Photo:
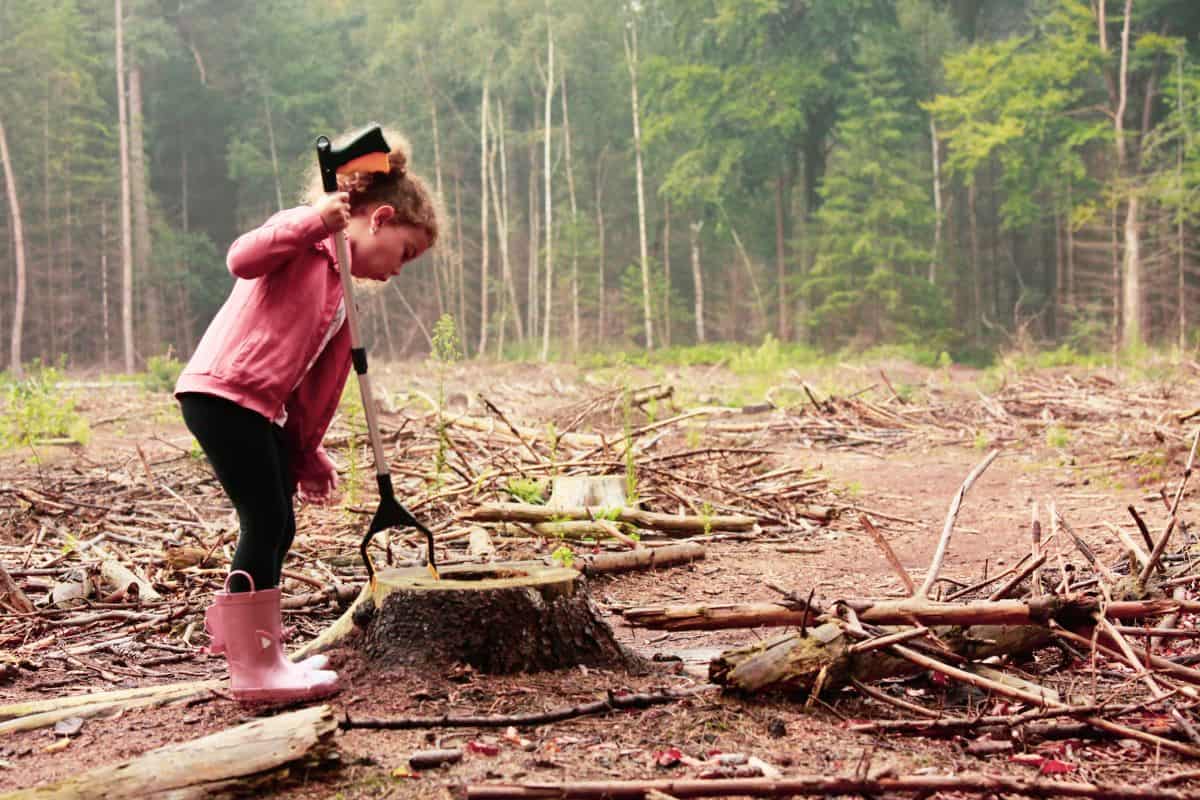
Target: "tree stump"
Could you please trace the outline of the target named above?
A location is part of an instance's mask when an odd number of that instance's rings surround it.
[[[577,570],[546,566],[540,562],[493,563],[452,565],[439,569],[441,580],[436,580],[423,568],[382,570],[373,591],[368,584],[345,615],[293,658],[301,658],[337,644],[353,644],[375,662],[409,665],[448,665],[461,662],[487,673],[533,672],[575,666],[619,667],[640,672],[645,663],[618,643],[586,592],[586,580]]]

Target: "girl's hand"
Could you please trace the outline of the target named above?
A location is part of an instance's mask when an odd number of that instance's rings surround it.
[[[314,206],[320,215],[330,233],[334,233],[344,230],[347,226],[351,217],[349,192],[338,192],[323,196]]]
[[[326,505],[332,503],[338,484],[336,467],[323,450],[319,448],[315,454],[316,468],[306,472],[306,476],[298,481],[298,491],[303,502],[319,505]]]
[[[298,491],[302,502],[317,505],[327,505],[332,504],[337,486],[336,473],[331,473],[327,478],[315,480],[299,480]]]

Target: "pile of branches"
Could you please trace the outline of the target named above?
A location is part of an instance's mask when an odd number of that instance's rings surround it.
[[[226,575],[237,536],[237,520],[210,470],[186,438],[143,440],[122,463],[94,463],[79,451],[52,468],[33,466],[9,472],[0,491],[0,647],[29,666],[52,658],[77,675],[98,675],[109,681],[165,677],[156,666],[189,659],[203,641],[202,610]],[[381,413],[384,443],[399,494],[435,532],[440,564],[468,560],[471,532],[485,520],[504,535],[496,538],[496,557],[541,557],[565,544],[562,532],[549,532],[533,520],[487,517],[498,501],[514,501],[537,508],[553,479],[564,476],[613,474],[635,481],[640,513],[699,517],[714,523],[677,530],[620,520],[608,538],[589,534],[588,551],[756,537],[770,531],[780,540],[829,522],[838,512],[826,480],[799,467],[772,470],[764,466],[771,455],[766,428],[750,444],[706,446],[704,437],[688,446],[685,425],[741,411],[709,407],[655,420],[643,408],[651,398],[669,398],[669,388],[638,387],[628,422],[605,432],[580,432],[579,408],[571,412],[575,425],[535,427],[513,421],[505,410],[480,394],[477,414],[406,406]],[[284,576],[284,605],[299,636],[313,635],[356,595],[366,577],[356,549],[374,506],[370,449],[360,415],[338,415],[325,446],[340,466],[344,505],[331,507],[307,506],[299,515],[299,528]],[[424,557],[421,538],[394,534],[376,537],[377,563],[416,564]],[[594,406],[612,402],[612,392],[586,402]]]
[[[1200,705],[1200,671],[1191,666],[1200,656],[1176,653],[1176,644],[1200,637],[1189,618],[1200,610],[1187,592],[1200,578],[1194,564],[1180,506],[1200,441],[1198,433],[1169,507],[1169,522],[1155,536],[1132,507],[1134,534],[1116,527],[1126,548],[1118,564],[1104,564],[1050,505],[1050,531],[1044,536],[1035,507],[1029,556],[1008,569],[969,585],[939,577],[959,509],[967,490],[997,455],[995,451],[976,466],[954,497],[933,559],[918,587],[866,515],[859,518],[908,590],[903,598],[848,598],[825,604],[813,602],[813,594],[784,590],[780,602],[739,605],[647,607],[625,610],[631,625],[670,630],[790,626],[799,631],[725,651],[710,662],[710,679],[732,691],[747,693],[769,690],[801,691],[812,698],[852,688],[865,698],[899,710],[903,718],[853,724],[851,730],[936,736],[976,734],[976,753],[1004,753],[1029,742],[1049,738],[1114,737],[1139,741],[1155,752],[1172,752],[1188,758],[1200,757],[1200,725],[1193,714]],[[969,698],[984,693],[1002,701],[983,711],[945,703],[934,709],[895,696],[876,686],[934,673],[943,683],[963,685]],[[1030,673],[1052,649],[1062,654],[1057,668],[1049,668],[1044,677]],[[1077,550],[1091,570],[1070,569],[1063,552]],[[1092,671],[1087,682],[1063,664]]]

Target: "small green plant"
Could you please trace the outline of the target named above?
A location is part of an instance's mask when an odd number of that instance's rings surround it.
[[[1064,449],[1069,446],[1071,439],[1071,434],[1069,430],[1059,425],[1051,425],[1046,429],[1045,438],[1047,446],[1057,449]]]
[[[440,486],[447,461],[447,453],[450,447],[447,423],[444,416],[445,394],[445,382],[448,365],[462,359],[463,355],[454,317],[449,314],[443,314],[434,325],[431,356],[438,365],[438,375],[437,418],[436,428],[438,439],[438,447],[435,453],[435,485]]]
[[[172,391],[182,371],[184,364],[174,357],[169,349],[163,356],[151,356],[147,361],[146,370],[141,377],[141,383],[148,390],[154,392],[168,392]]]
[[[537,480],[526,478],[509,478],[504,490],[513,498],[523,503],[540,505],[545,503],[542,486]]]
[[[7,447],[23,446],[47,440],[67,439],[83,445],[90,441],[91,432],[87,422],[76,412],[74,401],[63,396],[59,390],[61,374],[58,369],[35,362],[27,370],[25,376],[8,384],[3,420],[0,424],[0,446]]]
[[[360,392],[357,387],[347,383],[339,402],[339,410],[351,430],[351,434],[345,446],[344,455],[347,465],[347,475],[344,483],[345,493],[345,505],[350,506],[356,505],[360,499],[362,472],[358,459],[357,437],[366,430],[365,415]]]
[[[551,553],[551,558],[558,562],[563,568],[569,568],[574,565],[575,556],[574,552],[567,545],[561,545]]]
[[[712,519],[714,509],[710,502],[704,501],[701,506],[700,510],[703,523],[703,535],[707,537],[712,535]]]
[[[981,451],[989,449],[991,445],[991,439],[985,430],[978,430],[975,435],[973,443],[974,449]]]
[[[700,426],[688,425],[686,428],[685,438],[688,449],[698,449],[702,441],[702,435]]]

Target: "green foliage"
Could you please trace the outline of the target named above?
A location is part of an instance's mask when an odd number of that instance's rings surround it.
[[[575,555],[572,549],[564,544],[560,546],[551,553],[551,558],[560,564],[563,568],[569,568],[573,566],[575,559]]]
[[[153,392],[172,392],[184,365],[169,352],[161,356],[152,356],[147,360],[145,372],[142,381],[144,387]]]
[[[1064,449],[1069,446],[1072,437],[1069,430],[1059,425],[1052,425],[1047,427],[1045,434],[1046,445],[1055,449]]]
[[[815,266],[801,288],[812,310],[806,321],[815,339],[830,348],[850,343],[868,346],[885,342],[914,343],[945,334],[949,321],[947,304],[939,288],[927,281],[933,221],[926,188],[932,182],[927,164],[902,155],[917,149],[923,127],[916,98],[898,76],[911,69],[912,55],[893,35],[881,35],[879,40],[864,44],[857,56],[857,83],[850,93],[837,135],[842,145],[832,156],[822,192],[824,203],[818,216],[823,231]]]
[[[58,369],[36,362],[26,368],[24,377],[18,380],[11,380],[6,387],[3,421],[0,425],[0,446],[8,448],[38,443],[45,440],[68,439],[79,444],[87,444],[91,435],[86,420],[76,412],[74,400],[70,399],[59,386],[62,372]]]
[[[443,314],[435,323],[432,336],[433,347],[432,356],[435,360],[444,363],[452,363],[463,359],[463,353],[455,319],[451,314]]]
[[[523,503],[540,505],[546,502],[543,494],[544,486],[538,480],[526,478],[509,478],[505,486],[505,491],[516,500]]]

